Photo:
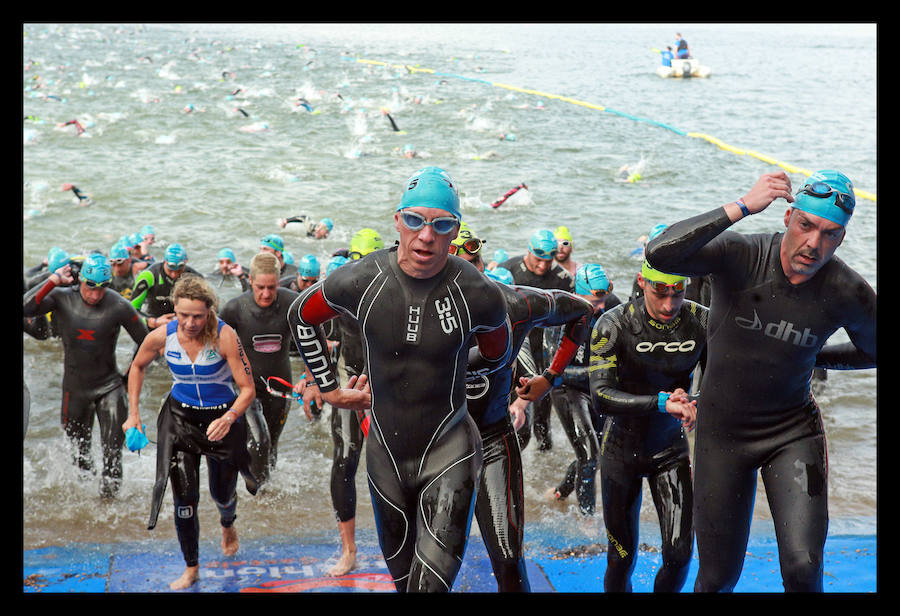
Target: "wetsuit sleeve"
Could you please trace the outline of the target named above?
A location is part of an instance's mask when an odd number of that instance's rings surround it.
[[[550,290],[546,292],[551,297],[551,305],[544,318],[539,319],[536,325],[542,327],[546,327],[563,325],[562,336],[555,353],[548,368],[555,374],[563,374],[580,347],[587,341],[590,332],[589,321],[592,312],[592,308],[589,302],[571,293],[559,290]]]
[[[120,315],[121,313],[120,322],[121,326],[126,330],[134,342],[139,346],[149,332],[147,325],[135,308],[125,299],[120,296],[116,299],[121,299]],[[113,292],[108,289],[106,293]]]
[[[850,343],[827,345],[820,350],[816,359],[816,367],[837,370],[867,369],[876,367],[877,351],[877,327],[876,322],[877,296],[870,285],[854,272],[855,281],[847,282],[845,286],[848,290],[848,297],[840,304],[845,307],[844,314],[851,315],[850,320],[843,326],[850,338]]]
[[[511,327],[506,309],[506,304],[500,290],[493,283],[482,277],[484,290],[482,298],[484,302],[481,316],[473,322],[475,335],[482,365],[486,366],[491,371],[502,368],[511,359],[512,345]]]
[[[721,270],[722,266],[728,266],[729,260],[724,257],[728,237],[740,235],[729,233],[719,241],[715,242],[732,223],[723,207],[674,223],[647,244],[645,258],[650,266],[660,271],[688,276],[698,276]]]
[[[321,392],[325,393],[339,388],[340,384],[335,367],[328,349],[327,341],[322,327],[323,323],[338,316],[338,311],[327,302],[323,290],[325,281],[323,280],[306,289],[290,306],[287,316],[294,342],[309,371],[314,377]]]
[[[147,269],[143,269],[138,275],[135,280],[135,284],[131,294],[130,302],[135,309],[140,310],[146,298],[149,291],[153,287],[154,278],[153,273]]]
[[[52,291],[56,286],[49,279],[41,285],[36,286],[30,289],[23,297],[23,315],[26,317],[32,317],[45,314],[52,311],[55,307],[55,303]]]
[[[617,372],[619,345],[624,324],[618,317],[622,314],[621,310],[604,313],[597,321],[591,333],[591,352],[589,366],[589,377],[592,403],[600,414],[613,415],[634,415],[658,412],[658,395],[641,395],[631,394],[618,389],[618,379]]]

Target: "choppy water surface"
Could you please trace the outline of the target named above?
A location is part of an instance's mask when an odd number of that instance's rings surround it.
[[[752,150],[803,169],[840,168],[863,190],[876,193],[876,33],[874,25],[471,24],[467,25],[25,24],[23,42],[23,152],[23,264],[36,264],[54,244],[72,252],[108,248],[120,237],[150,223],[157,231],[159,255],[168,243],[182,242],[195,269],[212,271],[218,249],[229,245],[246,265],[264,234],[278,231],[276,219],[295,214],[334,218],[336,229],[326,241],[312,242],[289,227],[281,233],[295,258],[311,252],[324,261],[362,226],[375,227],[389,243],[396,237],[391,218],[404,178],[429,163],[448,169],[461,188],[464,217],[493,249],[520,254],[534,229],[567,224],[576,238],[575,258],[602,263],[625,299],[638,263],[631,255],[638,238],[659,222],[671,222],[736,199],[772,166],[661,127],[708,134],[740,149]],[[169,506],[154,533],[144,530],[156,462],[152,444],[142,455],[125,453],[125,484],[115,503],[100,502],[94,477],[81,477],[71,464],[59,423],[62,350],[58,340],[38,341],[23,335],[23,373],[31,398],[30,428],[23,444],[23,530],[25,548],[75,541],[119,541],[174,537]],[[876,370],[831,374],[819,397],[828,430],[832,529],[874,530],[876,503]],[[309,425],[299,411],[292,414],[282,436],[278,469],[266,490],[254,499],[242,491],[238,525],[244,537],[334,529],[328,486],[331,446],[327,420]],[[557,423],[553,451],[525,450],[527,517],[597,541],[597,525],[577,523],[573,503],[545,503],[544,492],[558,482],[573,453]],[[838,254],[876,287],[876,202],[862,199]],[[710,80],[660,80],[652,48],[670,44],[677,28],[690,42],[695,57],[713,69]],[[144,387],[143,416],[155,441],[153,416],[170,383],[166,370],[154,366]],[[736,228],[748,232],[780,230],[784,206],[780,203]],[[363,472],[358,475],[360,528],[374,527]],[[503,84],[603,106],[647,121],[490,84]],[[93,198],[94,206],[78,208],[63,183],[72,182]],[[617,179],[619,168],[641,163],[643,180],[633,184]],[[521,181],[529,186],[497,210],[489,204]],[[205,494],[201,510],[203,529],[215,528],[214,506]],[[445,76],[361,62],[357,58],[436,70]],[[118,346],[123,371],[133,348],[124,333]],[[766,499],[759,497],[756,518],[767,519]],[[75,119],[86,129],[81,136],[63,122]],[[643,517],[655,520],[652,503],[645,497]],[[407,144],[419,153],[413,161],[400,155]],[[385,110],[401,130],[393,131]]]

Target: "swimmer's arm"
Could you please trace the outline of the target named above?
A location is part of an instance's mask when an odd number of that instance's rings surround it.
[[[231,426],[240,416],[244,414],[255,398],[255,387],[253,381],[252,370],[241,343],[234,329],[226,325],[221,328],[219,339],[219,347],[231,370],[232,376],[239,389],[239,395],[232,404],[231,408],[220,417],[210,423],[207,429],[207,438],[213,441],[221,440],[229,431]]]
[[[658,411],[658,395],[636,395],[620,390],[617,371],[619,350],[617,346],[618,335],[616,326],[608,313],[597,320],[591,335],[591,351],[589,365],[589,379],[592,402],[595,409],[602,414],[615,415],[642,415]]]
[[[140,345],[148,334],[149,330],[145,319],[126,300],[123,315],[122,325],[136,344]]]
[[[166,330],[161,328],[151,332],[145,337],[133,359],[128,370],[128,382],[127,386],[129,409],[128,417],[122,428],[125,432],[132,427],[137,427],[140,431],[141,427],[139,404],[139,400],[147,368],[161,352],[165,346]]]
[[[338,389],[340,384],[328,347],[327,341],[321,324],[338,316],[338,312],[328,304],[322,292],[324,281],[320,281],[302,293],[290,306],[287,317],[293,339],[297,349],[307,367],[307,374],[312,374],[322,394]]]
[[[52,311],[56,306],[55,299],[51,293],[57,286],[63,283],[69,284],[73,282],[73,278],[69,266],[67,265],[52,273],[43,284],[31,288],[23,297],[23,315],[27,317],[31,317],[45,314]]]
[[[843,304],[848,320],[843,326],[850,339],[850,343],[826,345],[818,353],[815,366],[821,368],[840,370],[867,369],[876,367],[877,353],[877,297],[873,288],[854,272],[855,281],[849,279],[846,283],[850,293]]]
[[[140,310],[145,300],[150,289],[153,285],[153,274],[146,269],[136,275],[135,284],[132,290],[130,302],[135,309]]]

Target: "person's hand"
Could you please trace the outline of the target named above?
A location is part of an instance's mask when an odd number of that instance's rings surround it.
[[[361,375],[358,377],[354,375],[348,381],[347,387],[334,390],[322,394],[323,400],[335,408],[344,408],[352,410],[368,410],[371,406],[371,394],[367,375]]]
[[[279,223],[280,228],[284,229],[288,221],[284,218],[282,218],[278,220],[278,225]]]
[[[143,432],[141,422],[139,417],[133,417],[129,414],[128,418],[126,420],[122,425],[123,433],[127,433],[130,428],[135,427],[140,431]]]
[[[58,279],[57,285],[62,284],[68,285],[74,282],[74,277],[72,273],[71,268],[69,264],[68,264],[61,267],[51,274],[51,277],[55,275]]]
[[[516,388],[516,394],[521,398],[529,402],[535,402],[541,400],[552,388],[552,384],[542,375],[537,375],[531,378],[525,377],[520,377],[520,386]]]
[[[509,407],[509,412],[512,418],[512,424],[515,431],[519,430],[524,424],[527,418],[526,413],[526,408],[528,404],[528,401],[522,398],[517,398]]]
[[[743,202],[752,215],[765,209],[778,198],[784,198],[789,204],[794,201],[790,179],[784,170],[763,174],[756,183],[742,199]]]
[[[243,272],[242,266],[238,263],[234,263],[229,266],[229,270],[232,275],[239,277]]]
[[[154,328],[167,324],[175,318],[175,313],[167,313],[154,318],[154,324],[155,322]]]
[[[297,395],[304,401],[302,407],[307,418],[310,423],[313,419],[311,410],[314,402],[317,408],[323,408],[324,399],[315,381],[311,379],[302,378],[293,388],[293,392]]]
[[[211,441],[221,441],[228,433],[232,424],[237,420],[237,414],[230,409],[220,417],[212,421],[209,425],[206,432],[207,438]]]
[[[682,426],[688,431],[692,430],[696,421],[696,414],[697,412],[696,401],[690,401],[684,390],[679,388],[672,393],[667,401],[665,406],[666,412],[682,422]]]

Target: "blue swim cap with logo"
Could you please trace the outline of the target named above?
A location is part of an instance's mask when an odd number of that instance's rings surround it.
[[[269,234],[261,239],[261,246],[266,246],[275,250],[278,252],[284,252],[284,243],[283,239],[279,236],[275,234]]]
[[[405,184],[404,192],[396,211],[412,207],[430,207],[445,210],[459,220],[461,220],[458,191],[454,182],[447,172],[437,167],[431,166],[419,170],[409,178]]]
[[[510,271],[503,267],[497,267],[492,270],[485,270],[485,275],[490,279],[509,285],[514,284],[514,280]]]
[[[183,247],[178,243],[173,243],[166,248],[164,259],[165,263],[172,269],[179,269],[185,266],[187,259],[187,254]]]
[[[792,207],[823,218],[844,226],[848,223],[855,208],[855,199],[852,182],[843,174],[834,170],[821,170],[813,173],[796,193]]]
[[[96,284],[108,283],[111,278],[111,269],[108,258],[101,254],[94,253],[86,257],[81,267],[80,274],[80,279]]]
[[[553,260],[558,248],[556,237],[553,232],[547,229],[543,229],[534,232],[529,241],[528,250],[531,254],[539,259],[546,260]]]
[[[320,264],[317,258],[311,254],[307,254],[301,258],[298,266],[298,270],[301,277],[318,277],[321,272]]]
[[[223,248],[218,252],[217,259],[225,259],[225,258],[229,259],[233,262],[236,262],[236,255],[231,249],[226,247],[227,248]]]
[[[71,263],[71,260],[67,252],[58,248],[48,256],[48,270],[51,274],[62,267]]]
[[[609,291],[610,283],[609,279],[603,267],[598,264],[583,264],[577,268],[575,275],[575,293],[581,295],[591,295],[591,291]]]

